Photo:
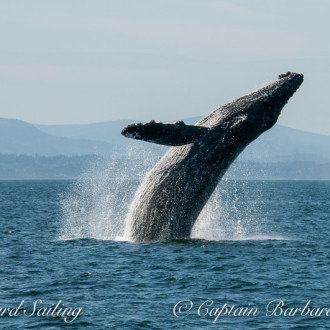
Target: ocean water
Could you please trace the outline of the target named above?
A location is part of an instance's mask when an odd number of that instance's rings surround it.
[[[330,251],[329,229],[330,211],[330,181],[223,181],[201,214],[193,231],[191,239],[148,243],[130,243],[125,239],[125,213],[139,181],[122,178],[114,180],[83,178],[77,181],[0,181],[0,217],[1,223],[0,276],[0,329],[168,329],[330,329],[330,301],[329,297]]]

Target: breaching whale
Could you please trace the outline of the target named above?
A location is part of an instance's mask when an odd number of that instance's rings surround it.
[[[129,230],[128,234],[133,241],[148,241],[170,239],[188,238],[199,214],[227,169],[243,149],[260,135],[274,125],[283,107],[303,82],[303,75],[289,72],[278,76],[277,80],[258,90],[235,100],[218,108],[199,121],[194,125],[187,125],[182,122],[168,124],[152,121],[145,124],[132,124],[125,127],[121,132],[124,136],[145,141],[172,146],[154,167],[146,176],[136,192],[128,213]]]

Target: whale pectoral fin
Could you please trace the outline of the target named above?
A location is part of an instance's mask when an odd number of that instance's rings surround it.
[[[173,146],[179,146],[192,143],[198,143],[201,139],[210,129],[206,127],[191,125],[187,125],[182,121],[171,124],[167,124],[153,121],[151,121],[145,124],[140,123],[136,124],[132,124],[125,127],[120,133],[126,137],[164,145]]]

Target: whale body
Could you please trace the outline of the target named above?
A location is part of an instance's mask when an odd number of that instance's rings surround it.
[[[247,145],[275,124],[282,109],[303,81],[303,75],[289,72],[278,76],[277,80],[258,90],[235,100],[218,108],[199,121],[194,125],[186,125],[182,122],[168,124],[152,121],[145,124],[134,124],[126,126],[121,132],[124,136],[160,144],[173,146],[167,152],[146,176],[136,192],[128,213],[129,233],[130,239],[137,242],[159,240],[188,238],[190,234],[195,221],[222,177],[231,164]]]

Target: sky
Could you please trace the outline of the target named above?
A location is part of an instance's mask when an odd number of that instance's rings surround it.
[[[311,132],[330,135],[330,44],[329,40],[330,22],[330,1],[324,0],[105,0],[0,0],[0,117],[21,119],[35,124],[58,124],[91,123],[121,119],[148,121],[152,119],[169,121],[205,115],[219,106],[259,88],[277,78],[278,74],[291,71],[305,74],[305,81],[284,109],[279,119],[279,124]]]

